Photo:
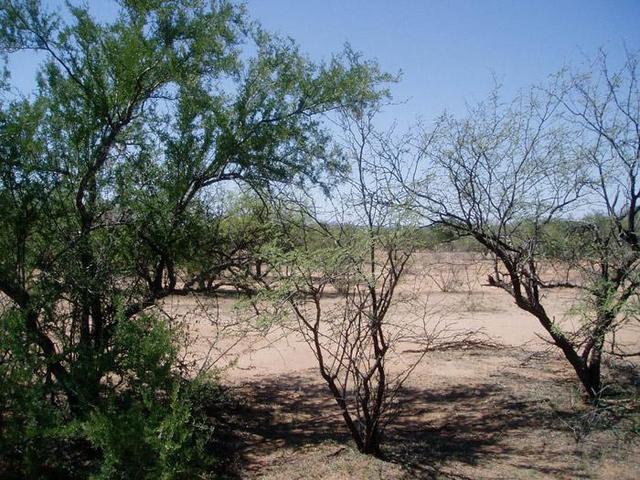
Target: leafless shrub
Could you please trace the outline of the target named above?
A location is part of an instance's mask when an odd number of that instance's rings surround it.
[[[385,427],[394,417],[398,407],[397,396],[404,383],[426,352],[410,358],[401,355],[400,346],[426,337],[424,310],[415,307],[413,295],[397,295],[398,286],[415,246],[412,236],[413,229],[390,199],[384,165],[380,164],[372,142],[376,137],[372,124],[373,112],[343,118],[346,150],[354,160],[355,173],[346,180],[348,187],[341,198],[343,209],[335,209],[329,222],[321,220],[312,202],[296,202],[297,213],[286,212],[281,216],[286,219],[298,218],[291,243],[296,246],[287,251],[272,250],[270,266],[277,278],[267,289],[272,304],[280,310],[286,305],[291,313],[296,332],[303,337],[317,359],[320,374],[326,383],[359,450],[366,454],[381,455],[380,444]]]

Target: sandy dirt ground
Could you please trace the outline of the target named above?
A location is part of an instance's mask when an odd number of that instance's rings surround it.
[[[471,348],[433,352],[424,357],[406,384],[401,397],[402,413],[387,429],[384,446],[386,461],[367,459],[354,451],[329,393],[318,375],[315,357],[301,337],[288,329],[271,327],[264,336],[254,332],[257,316],[249,329],[243,321],[249,313],[231,296],[212,299],[191,296],[169,299],[164,307],[182,314],[194,337],[190,353],[200,365],[205,357],[223,369],[222,378],[245,403],[250,419],[237,428],[237,476],[243,478],[335,478],[590,479],[640,479],[640,439],[638,419],[620,418],[614,408],[595,414],[581,402],[573,370],[546,341],[548,336],[533,317],[517,308],[508,293],[483,285],[492,264],[478,255],[446,254],[422,256],[413,264],[398,293],[400,299],[417,299],[426,306],[427,320],[452,329],[481,331],[493,348]],[[567,329],[577,328],[582,314],[579,289],[558,288],[547,291],[545,301],[548,311]],[[626,362],[606,371],[612,381],[638,383],[636,364]],[[627,327],[616,334],[617,344],[640,347],[640,324]],[[396,321],[411,321],[411,310],[401,306],[393,312]],[[549,277],[569,278],[576,274],[549,267]],[[201,306],[207,306],[208,316],[201,315]],[[413,353],[405,353],[409,362]]]

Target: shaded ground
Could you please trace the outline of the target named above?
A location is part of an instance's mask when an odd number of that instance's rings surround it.
[[[475,381],[457,385],[434,376],[432,387],[422,388],[420,379],[409,384],[401,400],[404,410],[387,431],[384,447],[386,462],[366,458],[354,451],[334,405],[323,385],[315,380],[315,371],[250,380],[237,386],[235,394],[248,400],[230,425],[234,430],[235,475],[239,478],[432,478],[489,479],[550,478],[571,479],[640,478],[640,442],[628,418],[621,421],[615,413],[605,411],[594,418],[588,417],[576,393],[572,375],[557,358],[508,349],[499,351],[453,352],[434,354],[428,361],[435,371],[449,362],[466,365],[475,377]],[[495,365],[482,372],[482,363]]]
[[[238,398],[245,399],[224,423],[230,437],[225,441],[235,478],[356,478],[567,479],[640,479],[640,413],[620,421],[620,413],[627,403],[616,397],[596,412],[585,409],[578,392],[574,372],[545,341],[549,336],[532,316],[517,308],[506,291],[484,286],[491,262],[481,257],[458,253],[442,255],[427,254],[419,256],[397,292],[399,298],[415,295],[429,305],[429,321],[441,321],[451,327],[483,332],[497,348],[486,350],[456,350],[429,354],[413,372],[401,400],[405,411],[389,428],[383,448],[387,462],[368,459],[354,451],[336,408],[317,372],[316,359],[301,338],[283,328],[263,336],[245,325],[233,298],[190,296],[168,299],[166,307],[181,313],[198,337],[190,350],[196,357],[217,355],[216,365],[228,364],[225,378]],[[544,304],[551,316],[569,332],[580,327],[579,290],[559,288],[545,292]],[[640,344],[640,323],[635,323],[616,334],[617,345],[626,344],[634,352]],[[619,383],[639,386],[638,369],[631,365],[613,370]],[[401,308],[391,315],[404,323],[410,316]],[[561,273],[558,280],[565,280],[576,273]],[[211,316],[202,317],[203,301],[205,309]],[[340,301],[328,295],[327,302]],[[402,355],[412,355],[408,346]]]

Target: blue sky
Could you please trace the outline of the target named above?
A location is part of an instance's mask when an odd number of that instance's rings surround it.
[[[454,113],[463,112],[465,103],[481,100],[492,86],[494,76],[503,86],[506,95],[541,81],[565,65],[578,65],[602,46],[614,61],[622,57],[625,49],[640,50],[640,0],[555,0],[518,1],[509,0],[247,0],[249,15],[261,22],[266,29],[290,36],[296,40],[312,59],[325,59],[348,43],[368,57],[376,58],[384,69],[391,72],[403,71],[402,81],[392,89],[396,98],[408,102],[388,110],[387,118],[396,117],[402,122],[412,122],[417,116],[429,120],[446,109]],[[38,58],[23,52],[11,62],[13,83],[23,91],[30,91]],[[89,0],[88,3],[100,18],[114,10],[107,0]]]
[[[375,57],[387,71],[403,71],[403,81],[393,89],[399,99],[409,99],[408,104],[393,108],[394,114],[409,121],[420,115],[429,120],[446,108],[457,114],[465,109],[465,101],[473,102],[484,98],[494,83],[494,76],[503,84],[505,95],[539,82],[566,65],[578,65],[601,47],[608,51],[613,60],[623,57],[625,45],[629,50],[640,50],[640,0],[597,1],[539,0],[534,1],[498,0],[305,0],[248,0],[248,9],[266,28],[290,35],[314,58],[326,57],[340,48],[347,41],[367,56]]]

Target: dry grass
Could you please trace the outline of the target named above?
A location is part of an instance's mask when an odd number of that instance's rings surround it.
[[[410,475],[398,465],[361,454],[349,446],[329,442],[275,457],[272,464],[264,468],[256,478],[267,480],[382,480],[391,480],[408,479]]]

